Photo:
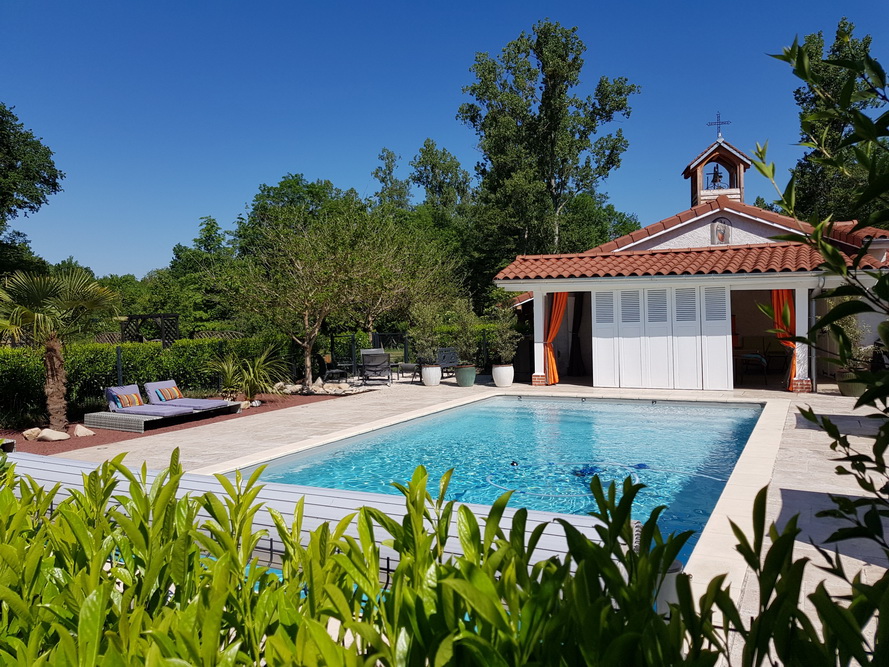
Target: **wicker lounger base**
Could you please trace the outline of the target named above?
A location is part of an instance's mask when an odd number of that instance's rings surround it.
[[[229,402],[228,406],[223,406],[206,410],[199,410],[192,413],[167,417],[121,413],[104,412],[88,413],[84,415],[84,425],[89,428],[99,428],[138,433],[143,433],[149,429],[178,424],[231,413],[239,413],[241,409],[241,404],[237,402]]]
[[[96,412],[84,414],[84,425],[88,428],[98,428],[138,433],[144,433],[147,422],[162,420],[165,418],[158,416],[103,412]]]

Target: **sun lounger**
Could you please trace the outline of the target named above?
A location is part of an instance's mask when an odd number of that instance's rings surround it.
[[[195,409],[183,406],[145,404],[140,391],[136,385],[126,385],[106,388],[105,393],[108,404],[109,410],[114,413],[145,415],[159,417],[171,417],[193,413]]]
[[[136,384],[106,388],[105,393],[108,404],[109,412],[88,413],[84,415],[84,425],[90,428],[101,428],[141,433],[150,428],[156,428],[214,416],[228,412],[240,412],[240,404],[218,400],[184,399],[188,401],[201,401],[199,406],[184,404],[174,404],[170,401],[146,404]],[[148,383],[152,384],[171,384],[169,383]]]
[[[150,405],[183,407],[198,411],[226,408],[231,405],[228,401],[217,399],[200,399],[184,397],[179,389],[175,380],[151,382],[145,384],[145,389]]]

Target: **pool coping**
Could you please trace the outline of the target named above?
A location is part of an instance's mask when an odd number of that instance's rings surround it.
[[[664,396],[663,391],[650,393],[643,390],[631,397],[616,397],[606,390],[598,392],[594,389],[575,392],[528,391],[527,387],[517,386],[463,397],[431,405],[320,436],[315,436],[196,469],[191,473],[207,475],[223,474],[273,461],[282,457],[383,428],[497,396],[526,396],[530,398],[595,398],[613,401],[651,400],[695,404],[709,403],[754,404],[763,406],[762,412],[685,566],[685,571],[692,575],[692,592],[697,597],[704,594],[707,585],[714,576],[724,573],[734,599],[740,594],[747,571],[746,563],[735,548],[736,541],[729,522],[733,520],[747,535],[751,535],[753,502],[757,493],[771,481],[787,415],[793,402],[788,398],[750,398],[731,396],[703,396],[699,399],[685,393],[675,398]]]

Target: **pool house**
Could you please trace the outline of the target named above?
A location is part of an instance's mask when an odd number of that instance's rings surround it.
[[[823,274],[820,255],[806,245],[774,238],[786,234],[811,232],[809,224],[744,202],[744,174],[751,164],[748,157],[720,137],[685,168],[683,175],[691,183],[691,208],[582,253],[519,256],[496,276],[496,283],[507,290],[522,293],[516,302],[533,313],[532,385],[551,385],[568,375],[596,387],[726,390],[748,382],[767,383],[770,372],[790,391],[814,391],[818,361],[807,345],[784,340],[768,330],[783,329],[788,337],[804,335],[826,304],[813,298],[836,279]],[[856,221],[834,223],[829,239],[850,261],[868,241],[870,246],[862,268],[883,268],[889,243],[889,231],[873,228],[854,230]],[[771,319],[760,311],[759,304],[772,305],[777,316]],[[789,312],[789,331],[781,314]]]

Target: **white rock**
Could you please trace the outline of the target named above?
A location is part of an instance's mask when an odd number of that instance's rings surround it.
[[[252,404],[248,401],[245,401],[241,402],[241,409],[244,410],[248,409],[251,405]]]
[[[253,400],[250,404],[251,407],[259,407],[262,403],[262,401],[258,400]]]
[[[320,387],[324,385],[324,380],[320,377],[319,377],[314,380],[313,385],[314,386],[316,387]]]
[[[302,389],[302,385],[298,385],[288,384],[283,388],[283,393],[290,395],[296,394],[300,393]]]
[[[29,429],[25,430],[22,434],[25,439],[29,441],[36,440],[40,433],[42,429],[36,427]]]
[[[38,441],[50,442],[66,440],[70,438],[70,435],[66,433],[49,429],[42,429],[37,437]]]
[[[73,431],[73,435],[76,437],[94,436],[95,434],[93,431],[80,424],[75,424]]]
[[[286,386],[284,382],[279,382],[274,385],[274,389],[278,391],[284,390],[285,389],[287,385]]]

